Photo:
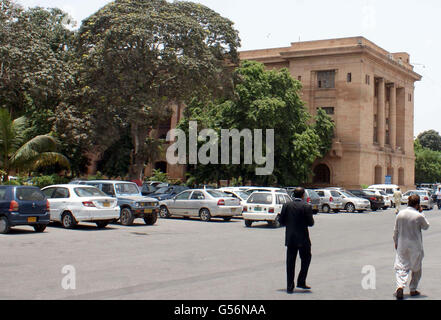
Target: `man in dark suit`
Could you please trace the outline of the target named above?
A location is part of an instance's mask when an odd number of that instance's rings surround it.
[[[297,287],[303,289],[308,290],[312,289],[306,285],[306,279],[311,259],[311,245],[308,228],[314,226],[312,207],[304,201],[305,189],[300,187],[295,189],[294,194],[295,200],[284,205],[281,212],[280,221],[281,225],[286,227],[285,244],[287,247],[286,269],[287,273],[287,293],[294,293],[295,262],[296,262],[297,253],[300,253],[301,265],[301,269],[297,281]]]

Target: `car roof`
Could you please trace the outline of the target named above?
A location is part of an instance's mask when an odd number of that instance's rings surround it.
[[[96,187],[88,185],[80,184],[60,184],[56,185],[50,185],[43,188],[42,189],[48,188],[59,187],[69,188],[78,187],[94,188]]]
[[[126,183],[133,184],[137,185],[136,184],[135,182],[128,181],[112,180],[89,180],[84,182],[95,183]]]

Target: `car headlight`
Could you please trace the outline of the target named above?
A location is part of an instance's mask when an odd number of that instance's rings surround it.
[[[138,208],[139,206],[140,208],[140,203],[137,202],[137,204],[136,202],[134,206]]]

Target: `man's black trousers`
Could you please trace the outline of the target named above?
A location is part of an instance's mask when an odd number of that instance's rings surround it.
[[[297,286],[302,286],[306,285],[306,280],[310,263],[312,258],[311,251],[311,246],[307,245],[308,246],[300,246],[302,247],[294,246],[288,246],[287,249],[286,269],[287,273],[287,290],[294,290],[295,266],[297,253],[299,253],[301,261],[301,269],[297,281]]]

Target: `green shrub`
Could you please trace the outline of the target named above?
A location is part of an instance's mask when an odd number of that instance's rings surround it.
[[[69,179],[65,178],[56,174],[52,174],[54,175],[45,175],[32,178],[31,182],[32,182],[33,185],[38,187],[41,188],[51,185],[60,184],[65,184],[69,182]]]

